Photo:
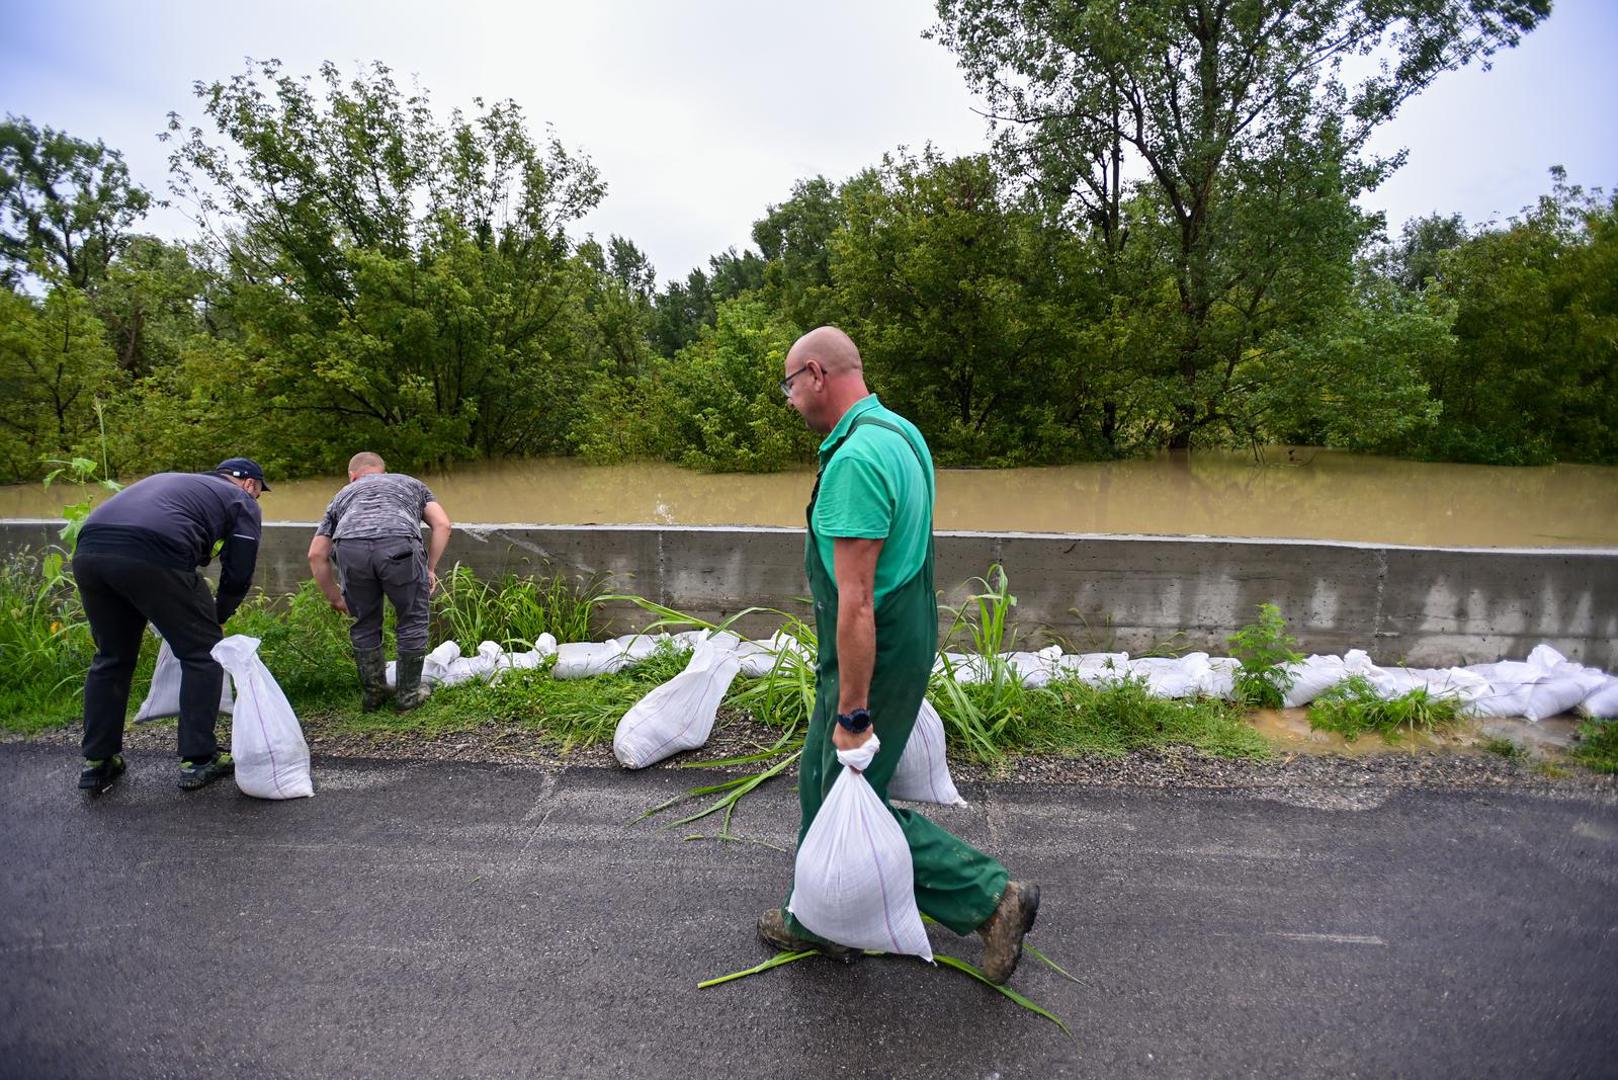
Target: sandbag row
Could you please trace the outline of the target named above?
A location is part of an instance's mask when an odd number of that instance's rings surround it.
[[[1342,655],[1313,655],[1287,666],[1292,679],[1282,704],[1300,708],[1352,676],[1363,676],[1383,699],[1393,699],[1417,689],[1461,702],[1463,714],[1476,718],[1525,717],[1534,722],[1575,708],[1587,716],[1608,719],[1618,716],[1618,677],[1569,661],[1552,647],[1541,644],[1524,660],[1444,668],[1381,667],[1364,650],[1350,650]],[[482,642],[471,657],[462,657],[457,643],[446,642],[427,656],[422,677],[433,684],[452,685],[474,678],[493,679],[506,669],[536,668],[554,654],[553,678],[574,679],[623,671],[651,655],[664,640],[689,649],[707,642],[736,656],[738,676],[757,678],[768,674],[791,652],[807,664],[814,658],[798,640],[779,632],[766,641],[751,641],[727,632],[692,631],[671,635],[633,634],[598,643],[558,643],[546,634],[530,650],[510,653],[493,641]],[[1130,657],[1127,652],[1065,654],[1055,645],[1036,652],[1020,651],[1001,654],[1008,668],[1028,687],[1041,687],[1055,679],[1077,679],[1100,687],[1127,678],[1143,681],[1151,695],[1166,698],[1233,698],[1239,660],[1195,651],[1178,657]],[[963,684],[991,679],[992,667],[981,654],[941,652],[933,670]]]

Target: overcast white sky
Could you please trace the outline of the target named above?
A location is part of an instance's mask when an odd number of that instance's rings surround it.
[[[358,61],[383,60],[403,79],[418,75],[441,114],[478,96],[521,102],[536,131],[549,122],[566,145],[589,153],[608,185],[608,197],[583,228],[628,236],[646,250],[665,281],[729,246],[748,246],[751,222],[789,195],[794,180],[820,174],[839,181],[901,144],[917,148],[929,140],[949,155],[985,149],[986,132],[950,53],[919,35],[936,18],[929,0],[833,0],[787,5],[745,0],[589,0],[438,4],[412,0],[86,2],[82,0],[0,0],[0,109],[122,150],[138,183],[166,195],[167,153],[156,137],[172,109],[193,122],[201,118],[190,83],[236,75],[246,57],[283,59],[290,71],[311,73],[326,58],[351,71]],[[1461,211],[1472,223],[1510,215],[1548,189],[1547,167],[1563,163],[1575,183],[1618,187],[1618,0],[1558,0],[1550,20],[1486,72],[1472,68],[1446,76],[1378,136],[1378,149],[1409,148],[1409,163],[1365,203],[1387,213],[1391,225],[1427,211]],[[155,211],[145,228],[172,237],[195,232],[176,211]]]

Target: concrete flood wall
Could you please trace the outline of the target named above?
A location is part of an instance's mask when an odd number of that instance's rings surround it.
[[[1545,641],[1576,661],[1618,671],[1618,549],[1440,549],[1308,541],[1029,534],[939,533],[936,580],[945,604],[958,604],[993,563],[1009,573],[1020,642],[1036,645],[1058,639],[1074,651],[1125,649],[1137,654],[1159,646],[1227,653],[1227,635],[1254,618],[1261,603],[1277,603],[1305,653],[1366,648],[1377,662],[1435,666],[1524,657],[1533,646]],[[514,524],[458,526],[444,563],[460,561],[482,577],[557,572],[603,578],[612,590],[632,593],[710,620],[756,605],[807,615],[802,529],[775,528],[615,526],[541,526]],[[305,559],[312,523],[267,524],[256,583],[272,594],[291,592],[309,576]],[[0,522],[0,552],[35,549],[54,542],[59,521],[14,519]],[[615,626],[625,629],[643,626],[650,618],[625,605],[614,612]],[[768,632],[780,620],[756,615],[740,625],[748,633]]]

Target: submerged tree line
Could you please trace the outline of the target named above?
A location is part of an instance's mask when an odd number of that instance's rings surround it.
[[[798,332],[826,322],[846,327],[863,348],[873,388],[926,431],[941,464],[1034,464],[1125,456],[1165,448],[1303,443],[1439,459],[1519,464],[1618,460],[1618,200],[1573,184],[1556,168],[1539,203],[1502,223],[1435,214],[1392,230],[1355,203],[1401,162],[1367,150],[1369,136],[1433,78],[1515,42],[1547,14],[1549,0],[1166,0],[1036,6],[1010,0],[941,0],[934,30],[992,110],[993,151],[959,158],[900,149],[849,178],[804,178],[755,221],[751,243],[665,284],[631,238],[573,239],[567,229],[601,201],[606,185],[587,156],[533,127],[514,101],[441,114],[382,65],[299,76],[272,59],[196,88],[198,117],[170,116],[168,198],[194,216],[197,234],[180,244],[140,232],[155,195],[134,184],[117,150],[13,116],[0,129],[0,481],[36,478],[61,456],[105,457],[114,473],[210,466],[224,449],[254,456],[276,475],[335,471],[358,444],[406,468],[526,455],[661,459],[710,470],[771,470],[809,459],[815,442],[779,395],[780,358]]]

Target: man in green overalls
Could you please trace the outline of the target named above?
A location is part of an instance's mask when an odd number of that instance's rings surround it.
[[[933,575],[934,474],[930,454],[919,431],[866,390],[858,348],[842,330],[824,326],[799,338],[787,355],[781,388],[812,430],[827,434],[819,450],[819,473],[808,510],[805,566],[814,601],[819,648],[815,703],[800,764],[800,843],[839,773],[836,750],[857,748],[877,732],[881,749],[864,775],[900,824],[912,853],[916,902],[921,911],[958,934],[978,933],[984,938],[983,970],[992,981],[1004,984],[1016,967],[1040,902],[1037,885],[1011,881],[1000,864],[913,811],[888,805],[887,789],[922,704],[937,651],[938,617]],[[780,949],[815,949],[850,961],[859,953],[817,937],[781,907],[763,914],[758,931],[766,942]]]

